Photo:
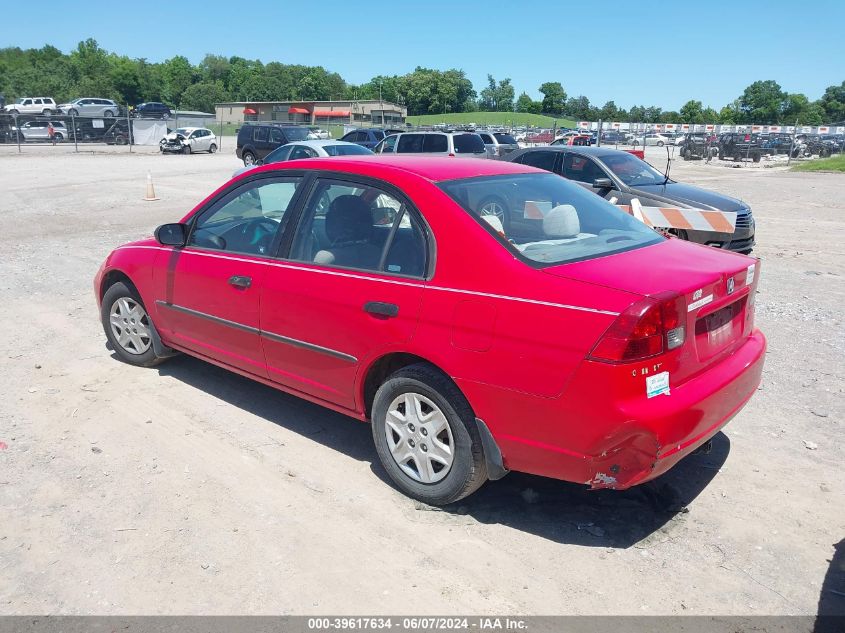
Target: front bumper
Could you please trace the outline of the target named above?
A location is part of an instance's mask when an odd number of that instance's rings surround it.
[[[734,233],[724,233],[709,231],[687,230],[687,239],[691,242],[702,244],[736,252],[747,252],[751,250],[756,243],[755,238],[755,225],[753,217],[748,217],[748,225],[744,226],[739,226]]]
[[[160,150],[163,152],[182,153],[184,146],[180,143],[160,143],[159,146]]]

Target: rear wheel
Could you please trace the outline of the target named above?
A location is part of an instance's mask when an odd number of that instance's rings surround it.
[[[154,326],[140,298],[134,290],[121,281],[109,287],[103,296],[101,310],[101,320],[107,338],[113,350],[122,361],[138,366],[149,367],[159,364],[163,359],[156,356],[153,345],[153,336]]]
[[[209,148],[209,152],[213,154],[216,153],[217,149],[218,149],[216,144],[212,143]]]
[[[46,108],[42,110],[42,115],[48,115],[52,114],[52,110],[48,108]]]
[[[657,144],[658,147],[662,147],[664,146],[664,142],[662,141],[658,141]]]
[[[377,453],[389,476],[402,492],[415,499],[433,505],[449,504],[467,496],[479,488],[488,479],[480,437],[472,410],[463,395],[449,378],[428,364],[415,364],[397,371],[383,383],[376,394],[372,411],[372,430]]]
[[[113,112],[110,110],[106,110],[105,112],[104,110],[103,117],[106,118],[112,118],[113,116]]]
[[[752,159],[754,163],[759,163],[761,160],[761,154],[759,153],[755,153],[752,155]]]
[[[62,133],[56,132],[55,134],[54,132],[54,137],[55,141],[60,142],[64,140],[64,137]]]

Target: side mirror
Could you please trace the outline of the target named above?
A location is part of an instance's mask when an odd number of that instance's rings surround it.
[[[265,163],[263,159],[260,159],[254,162],[256,166],[261,166],[265,164]]]
[[[170,223],[159,226],[154,233],[154,237],[160,244],[168,246],[176,246],[180,247],[186,245],[187,235],[187,229],[186,225],[179,223]]]
[[[593,181],[592,187],[598,189],[613,189],[614,187],[613,183],[611,179],[606,177],[598,178]]]

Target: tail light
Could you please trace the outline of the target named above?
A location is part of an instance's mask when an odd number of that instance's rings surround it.
[[[749,142],[750,140],[750,135],[745,134],[744,140],[745,142]]]
[[[685,324],[686,304],[684,298],[676,293],[664,293],[651,297],[647,297],[631,306],[621,314],[601,337],[589,355],[589,359],[611,363],[623,363],[649,358],[680,347],[685,342]]]

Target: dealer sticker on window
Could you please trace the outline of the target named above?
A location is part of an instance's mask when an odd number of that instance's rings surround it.
[[[647,399],[663,394],[670,395],[669,377],[669,372],[662,372],[646,378]]]

